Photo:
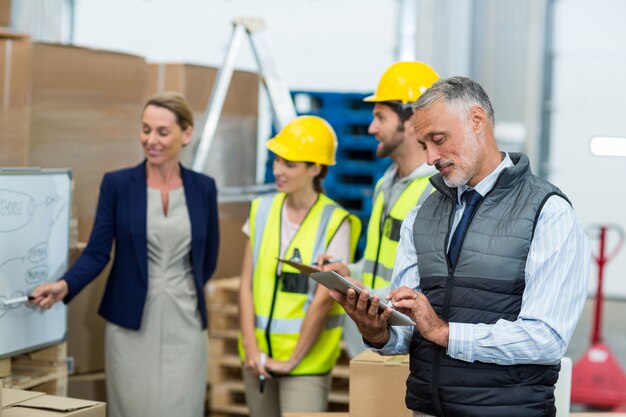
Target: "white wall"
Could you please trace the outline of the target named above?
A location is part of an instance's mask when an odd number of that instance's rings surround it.
[[[626,137],[626,26],[623,21],[626,14],[626,2],[619,0],[568,0],[555,2],[555,56],[550,167],[550,180],[560,187],[570,198],[578,215],[586,227],[596,224],[615,223],[626,230],[626,197],[624,181],[626,177],[626,158],[592,156],[589,145],[593,136]],[[605,267],[605,295],[624,298],[626,291],[626,248]],[[596,264],[592,263],[590,287],[595,292],[597,272]],[[592,240],[592,249],[597,253],[599,246],[597,240]],[[608,247],[615,247],[616,239],[610,239]]]
[[[394,61],[397,11],[397,0],[107,0],[76,0],[75,44],[110,49],[143,55],[153,61],[186,62],[217,66],[221,65],[231,34],[231,21],[237,16],[256,17],[264,19],[268,28],[277,63],[290,89],[350,91],[372,91],[384,69]],[[239,68],[255,69],[253,57],[247,41],[241,49],[242,53],[237,62]]]

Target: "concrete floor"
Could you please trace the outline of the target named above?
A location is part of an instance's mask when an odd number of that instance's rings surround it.
[[[607,345],[615,356],[621,365],[623,370],[626,372],[626,300],[604,300],[603,306],[601,334],[600,335],[605,345]],[[574,363],[583,355],[590,345],[595,298],[590,298],[587,301],[578,324],[566,353],[566,356],[570,357]],[[586,410],[585,407],[574,405],[571,411],[579,411]]]

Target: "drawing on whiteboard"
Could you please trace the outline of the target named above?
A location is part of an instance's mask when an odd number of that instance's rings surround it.
[[[59,279],[67,267],[67,258],[69,246],[69,213],[71,193],[71,172],[67,170],[26,170],[14,173],[0,169],[0,357],[35,347],[58,342],[66,336],[66,308],[61,303],[46,311],[28,303],[28,295],[42,283]]]
[[[54,226],[66,207],[65,201],[59,195],[48,195],[40,203],[35,203],[35,197],[14,190],[0,189],[0,233],[9,233],[16,232],[25,227],[40,213],[45,214],[48,210],[52,211],[45,241],[40,242],[31,247],[24,256],[19,256],[4,260],[0,260],[0,273],[3,266],[13,261],[19,260],[23,263],[26,259],[35,265],[27,269],[24,274],[24,283],[31,285],[38,285],[49,280],[50,276],[50,268],[47,263],[49,239]]]
[[[12,190],[0,189],[0,233],[12,232],[20,229],[28,224],[33,218],[35,207],[35,202],[33,197],[23,193]]]

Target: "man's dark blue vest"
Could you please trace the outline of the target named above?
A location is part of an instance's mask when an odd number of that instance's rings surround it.
[[[457,198],[456,188],[448,188],[439,174],[430,179],[438,191],[432,194],[418,211],[413,230],[421,288],[440,317],[447,322],[495,324],[499,319],[515,321],[520,311],[525,284],[525,267],[538,216],[547,199],[554,194],[568,200],[559,189],[532,174],[526,155],[510,153],[514,166],[502,171],[493,189],[485,195],[475,211],[461,247],[456,268],[452,271],[445,254]],[[554,386],[558,378],[560,365],[521,365],[507,366],[478,362],[471,363],[451,358],[444,349],[426,341],[415,330],[411,344],[410,376],[407,381],[406,403],[410,409],[438,416],[456,417],[551,417],[555,415]]]

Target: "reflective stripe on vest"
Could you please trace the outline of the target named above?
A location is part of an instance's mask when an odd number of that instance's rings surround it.
[[[400,236],[400,225],[410,210],[417,205],[422,204],[434,189],[430,183],[428,177],[420,177],[411,181],[403,191],[389,212],[388,216],[383,221],[382,217],[385,210],[385,195],[382,191],[383,177],[377,183],[374,195],[374,204],[369,222],[366,247],[364,253],[364,267],[362,277],[363,283],[370,288],[382,288],[390,285],[395,259],[396,252]]]
[[[273,198],[264,197],[260,199],[256,213],[254,217],[256,219],[256,227],[259,231],[259,235],[262,235],[269,212],[272,204]],[[260,250],[261,239],[253,239],[253,263],[258,257]],[[252,232],[251,237],[252,239]]]
[[[296,346],[304,319],[315,294],[317,283],[288,265],[282,265],[279,271],[277,259],[280,255],[281,221],[285,194],[279,193],[252,201],[250,213],[250,240],[254,256],[253,263],[254,267],[252,287],[255,316],[255,334],[260,349],[276,360],[289,360]],[[282,256],[292,260],[295,249],[299,250],[302,263],[314,264],[318,256],[326,253],[328,245],[343,222],[347,219],[350,226],[350,250],[353,257],[360,230],[359,220],[321,193],[300,225],[295,235]],[[340,305],[334,304],[325,320],[324,328],[319,337],[307,354],[290,374],[294,375],[324,374],[330,372],[339,355],[342,326],[345,315]],[[239,352],[243,359],[243,350]]]

